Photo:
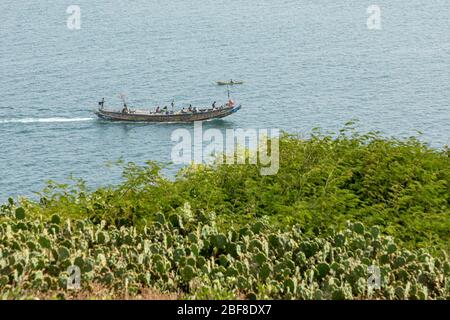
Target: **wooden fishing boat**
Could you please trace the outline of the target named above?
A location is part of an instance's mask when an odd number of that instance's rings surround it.
[[[236,106],[230,105],[225,105],[227,106],[205,109],[198,109],[195,111],[187,111],[183,112],[181,111],[175,112],[170,111],[154,112],[146,110],[134,110],[125,108],[121,111],[107,109],[102,106],[95,112],[98,117],[103,119],[117,121],[148,122],[165,122],[169,123],[173,122],[178,123],[200,121],[222,118],[232,114],[241,109],[241,105]]]
[[[228,81],[217,81],[217,84],[220,85],[239,85],[245,83],[242,81],[235,81],[232,80]]]

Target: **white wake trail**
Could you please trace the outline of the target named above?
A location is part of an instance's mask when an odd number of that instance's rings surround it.
[[[26,118],[4,119],[0,119],[0,123],[25,123],[23,124],[32,123],[48,123],[69,122],[77,122],[90,121],[95,119],[93,118],[67,118],[57,117],[54,117],[50,118]]]

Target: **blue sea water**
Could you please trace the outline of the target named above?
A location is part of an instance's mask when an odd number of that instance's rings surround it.
[[[212,101],[226,99],[226,88],[213,85],[216,80],[236,79],[245,81],[245,85],[233,87],[232,95],[244,108],[226,119],[207,123],[207,128],[278,128],[292,132],[307,133],[316,126],[328,131],[338,131],[348,120],[358,119],[357,128],[362,131],[380,131],[389,136],[404,137],[414,135],[438,148],[450,142],[450,2],[446,0],[376,1],[355,0],[339,1],[263,0],[259,1],[217,0],[137,0],[97,1],[1,0],[0,6],[0,203],[10,196],[29,195],[42,189],[48,179],[64,182],[69,175],[86,179],[90,187],[120,182],[120,170],[105,166],[107,161],[120,159],[141,163],[148,159],[169,162],[172,147],[171,134],[178,127],[192,128],[187,125],[109,123],[95,119],[92,111],[103,96],[109,104],[119,106],[118,93],[125,93],[129,104],[139,107],[169,104],[172,99],[178,104],[210,105]],[[366,25],[368,5],[380,5],[382,30],[368,30]],[[66,23],[69,14],[65,11],[72,3],[81,7],[81,30],[68,30]]]

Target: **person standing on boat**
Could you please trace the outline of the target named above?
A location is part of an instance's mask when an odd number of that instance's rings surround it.
[[[174,100],[173,99],[171,103],[172,113],[174,110]]]
[[[99,104],[101,107],[101,109],[103,109],[105,100],[104,98],[101,99],[103,100],[99,102]]]
[[[157,106],[156,111],[156,113],[159,113],[160,112],[160,108],[161,107]]]
[[[128,108],[125,102],[124,104],[124,108],[123,106],[122,112],[123,114],[127,114],[128,112]]]
[[[212,108],[215,109],[216,107],[216,101],[214,101],[212,105]]]

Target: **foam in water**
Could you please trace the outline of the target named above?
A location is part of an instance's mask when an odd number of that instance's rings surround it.
[[[0,119],[0,123],[48,123],[69,122],[75,122],[90,121],[95,119],[93,118],[67,118],[54,117],[50,118],[25,118],[19,119],[21,118],[11,119]]]

